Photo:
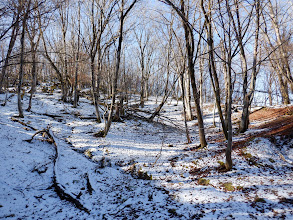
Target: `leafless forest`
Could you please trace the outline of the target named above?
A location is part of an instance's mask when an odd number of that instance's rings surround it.
[[[293,48],[293,4],[291,0],[0,0],[0,218],[23,219],[198,219],[292,219],[293,215],[293,104],[292,52]]]
[[[159,113],[169,97],[183,101],[184,121],[197,120],[201,148],[207,146],[205,126],[203,121],[202,108],[205,103],[214,103],[220,118],[221,129],[228,142],[226,152],[226,169],[230,170],[232,166],[231,154],[233,133],[231,116],[233,109],[242,109],[238,132],[242,133],[248,129],[250,109],[251,105],[274,105],[281,104],[288,105],[292,101],[293,79],[291,71],[292,63],[292,26],[293,6],[291,1],[259,0],[190,0],[186,1],[180,0],[173,1],[165,0],[65,0],[61,1],[49,0],[7,0],[0,3],[0,87],[1,93],[9,92],[13,87],[18,96],[18,107],[19,117],[25,117],[22,100],[23,95],[28,92],[30,96],[27,112],[34,108],[31,103],[38,85],[43,91],[49,93],[57,89],[61,90],[63,102],[70,103],[76,108],[79,104],[79,97],[86,96],[93,102],[97,123],[105,122],[104,130],[98,132],[97,136],[106,136],[113,120],[118,120],[123,115],[129,99],[134,96],[139,97],[137,108],[142,107],[149,97],[163,97],[157,107],[151,111],[147,120],[152,121]],[[186,127],[187,140],[191,141]]]

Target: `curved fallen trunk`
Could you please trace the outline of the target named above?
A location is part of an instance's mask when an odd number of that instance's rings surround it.
[[[30,143],[37,134],[42,134],[43,137],[47,137],[46,141],[49,143],[54,145],[55,153],[53,160],[53,167],[54,165],[53,172],[53,185],[54,189],[58,196],[62,199],[64,199],[72,203],[79,209],[84,211],[89,214],[91,212],[87,208],[83,206],[76,196],[66,190],[65,186],[64,186],[59,182],[58,181],[58,177],[57,170],[58,164],[57,162],[59,158],[58,146],[54,138],[54,134],[48,128],[46,129],[40,130],[35,133],[30,140],[25,140]]]

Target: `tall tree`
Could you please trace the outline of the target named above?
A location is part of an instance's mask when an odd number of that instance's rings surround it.
[[[0,82],[0,92],[2,92],[3,84],[6,77],[7,69],[9,62],[10,57],[11,55],[16,41],[20,27],[19,24],[20,24],[20,20],[21,12],[22,8],[17,4],[15,3],[13,6],[14,9],[12,22],[11,26],[12,30],[10,35],[10,39],[9,43],[8,48],[4,62],[4,64],[2,67]],[[5,34],[9,31],[7,29],[7,32],[5,30]]]
[[[95,113],[99,124],[101,120],[99,108],[99,102],[100,90],[99,92],[101,74],[102,68],[102,59],[103,47],[102,42],[104,33],[112,18],[117,1],[111,0],[91,0],[90,13],[90,28],[89,39],[88,52],[90,57],[91,75],[91,83],[93,100],[95,108]]]
[[[147,80],[146,65],[146,61],[148,54],[148,47],[150,47],[150,35],[149,33],[142,30],[135,32],[136,41],[137,41],[139,48],[139,60],[141,72],[141,82],[140,101],[140,106],[143,107],[144,107],[144,103],[147,95],[148,86],[147,85]]]
[[[23,78],[24,60],[25,44],[24,46],[25,36],[25,31],[30,10],[31,2],[31,0],[23,0],[22,2],[21,0],[19,6],[22,10],[22,20],[21,18],[22,23],[22,27],[20,43],[21,47],[20,54],[20,63],[18,81],[18,88],[17,92],[18,96],[18,105],[19,117],[23,118],[24,117],[23,112],[21,98],[22,84]]]
[[[185,11],[185,5],[183,0],[180,0],[180,8],[174,5],[171,1],[167,0],[159,0],[162,2],[172,7],[180,17],[181,18],[184,31],[185,35],[185,44],[187,53],[188,67],[188,72],[190,77],[195,105],[197,115],[200,143],[202,148],[206,147],[207,143],[206,141],[205,134],[203,118],[200,105],[200,94],[197,88],[195,76],[195,61],[197,57],[197,53],[195,57],[195,42],[193,32],[193,28],[189,22],[188,19],[187,15]]]
[[[78,102],[78,77],[79,67],[80,51],[80,47],[81,29],[81,10],[81,3],[82,2],[78,1],[78,34],[78,38],[76,47],[75,63],[76,61],[75,68],[74,86],[74,94],[73,107],[75,107],[76,109]]]
[[[39,4],[38,0],[33,1],[33,7],[36,9],[31,13],[32,17],[26,28],[26,29],[30,44],[30,50],[32,62],[31,73],[31,86],[29,104],[27,110],[28,111],[30,111],[32,107],[32,99],[34,94],[36,90],[37,78],[37,51],[41,37],[40,33],[40,29],[38,26],[39,22],[38,21],[39,17],[39,13],[36,12],[37,9]]]
[[[176,83],[178,78],[173,80],[173,84],[170,89],[169,86],[169,84],[171,72],[171,62],[174,56],[174,52],[172,57],[173,32],[172,30],[173,28],[173,17],[169,25],[167,25],[168,35],[167,33],[168,42],[164,51],[166,51],[166,59],[165,57],[166,65],[166,77],[164,90],[163,97],[160,104],[157,107],[148,120],[151,121],[158,115],[166,102]]]
[[[125,9],[125,2],[126,1],[122,0],[120,2],[120,15],[119,20],[120,22],[119,31],[118,46],[116,52],[116,57],[115,70],[114,77],[112,83],[113,83],[112,90],[112,98],[107,123],[106,121],[105,128],[103,134],[105,136],[108,134],[110,127],[112,123],[112,116],[114,108],[116,98],[118,81],[119,72],[120,68],[121,54],[122,45],[123,41],[124,27],[124,23],[127,16],[138,0],[133,0],[127,9],[126,7]]]
[[[50,24],[51,20],[53,17],[54,13],[48,14],[47,19],[43,20],[41,15],[44,12],[38,11],[39,15],[38,14],[39,29],[44,51],[42,55],[49,63],[52,69],[55,71],[61,87],[61,100],[66,101],[70,101],[68,100],[69,90],[69,86],[70,84],[66,66],[67,66],[67,55],[64,50],[64,45],[66,48],[66,35],[68,22],[67,18],[68,8],[68,0],[58,2],[54,2],[53,6],[48,8],[48,12],[50,11],[54,12],[57,8],[59,16],[57,20],[60,22],[61,26],[61,40],[62,38],[61,45],[59,41],[52,43],[54,40],[54,36],[47,37],[45,36],[47,29]],[[66,62],[64,62],[64,57],[66,57]],[[66,4],[63,6],[62,4]]]
[[[254,2],[255,12],[255,17],[256,15],[255,22],[255,30],[254,45],[253,56],[252,69],[250,86],[249,91],[245,94],[243,102],[243,109],[241,119],[239,132],[244,132],[248,129],[249,121],[249,108],[251,105],[253,99],[254,91],[255,93],[256,81],[258,72],[257,67],[258,63],[259,51],[259,40],[260,24],[260,20],[261,4],[259,0],[255,0]]]
[[[62,4],[58,8],[59,19],[58,20],[60,24],[61,28],[62,40],[63,45],[62,46],[62,53],[57,54],[63,59],[61,59],[63,63],[63,68],[64,84],[64,90],[63,95],[61,99],[65,102],[69,102],[70,97],[71,84],[68,69],[68,63],[67,44],[67,40],[66,38],[68,30],[69,16],[69,2],[68,0],[64,0]]]
[[[276,1],[274,5],[271,0],[268,0],[268,4],[266,4],[265,10],[262,10],[261,13],[264,23],[264,27],[262,31],[268,44],[270,49],[267,51],[274,51],[268,55],[270,55],[270,62],[272,67],[277,74],[278,79],[280,87],[280,91],[282,98],[283,104],[290,104],[290,101],[288,85],[290,85],[292,92],[293,90],[293,79],[291,71],[290,62],[290,51],[289,42],[291,38],[291,33],[287,24],[281,14],[287,14],[282,12],[281,3]],[[287,31],[281,31],[285,29]]]
[[[219,79],[217,72],[216,65],[216,61],[214,55],[215,50],[214,45],[213,35],[212,20],[212,4],[211,0],[208,1],[208,10],[205,8],[203,0],[201,0],[200,3],[203,14],[205,18],[205,23],[206,23],[205,27],[207,35],[207,40],[209,59],[209,64],[208,64],[210,76],[216,104],[222,127],[223,132],[226,139],[228,140],[227,124],[226,126],[225,121],[223,114],[223,111],[221,105],[221,93]]]

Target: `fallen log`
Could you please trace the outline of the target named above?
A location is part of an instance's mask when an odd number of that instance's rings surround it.
[[[54,119],[61,120],[62,120],[64,116],[70,114],[68,113],[63,113],[63,115],[56,115],[48,113],[39,113],[32,111],[30,112],[37,115],[40,115],[50,117]]]
[[[127,109],[128,111],[128,116],[125,116],[125,118],[131,118],[131,116],[138,119],[148,122],[153,122],[153,120],[149,120],[151,119],[147,116],[145,116],[138,114],[139,112],[147,114],[152,115],[153,113],[149,111],[140,109],[138,108],[131,108],[131,107]],[[174,122],[174,121],[166,116],[161,115],[163,114],[158,113],[157,115],[156,113],[156,117],[162,120],[164,120],[164,119],[168,121],[176,128],[181,131],[183,131],[183,128],[179,125],[175,123]]]
[[[15,122],[17,122],[23,125],[24,126],[29,128],[35,131],[37,131],[37,129],[27,124],[18,118],[14,117],[11,117],[11,120]]]
[[[78,116],[79,119],[84,120],[97,120],[97,117],[95,116]]]
[[[53,167],[54,165],[53,172],[53,186],[55,191],[60,198],[60,199],[64,199],[72,203],[79,209],[86,212],[86,213],[90,214],[90,210],[89,210],[81,204],[81,203],[77,198],[77,196],[75,196],[71,193],[66,190],[65,186],[64,186],[58,181],[57,174],[57,166],[58,166],[57,162],[59,158],[58,147],[58,146],[54,138],[54,134],[49,130],[49,126],[48,128],[38,131],[33,135],[31,139],[25,141],[30,142],[31,142],[36,135],[41,133],[43,134],[42,136],[47,138],[46,141],[54,145],[55,153],[53,160]]]

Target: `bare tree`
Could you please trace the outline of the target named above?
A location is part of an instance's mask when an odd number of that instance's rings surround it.
[[[143,107],[144,107],[144,102],[147,95],[148,86],[147,85],[147,81],[146,64],[146,60],[148,55],[147,52],[149,46],[150,48],[150,34],[149,32],[145,32],[142,30],[140,30],[140,33],[135,32],[135,34],[136,40],[139,46],[139,60],[141,72],[141,82],[140,101],[140,106]]]
[[[118,1],[110,0],[91,0],[90,19],[90,30],[89,39],[88,52],[90,57],[91,75],[92,79],[91,83],[93,100],[95,108],[95,113],[99,124],[101,120],[99,109],[99,99],[100,93],[99,89],[100,85],[100,80],[102,68],[102,55],[103,51],[102,38],[108,24],[113,15],[114,9]],[[95,64],[97,59],[97,65]]]
[[[251,105],[253,98],[254,92],[255,92],[257,73],[258,75],[257,64],[258,66],[259,46],[259,39],[260,23],[260,19],[261,5],[259,0],[255,0],[254,3],[256,17],[255,20],[255,34],[254,47],[253,56],[252,69],[250,86],[249,91],[245,94],[243,102],[243,108],[239,131],[241,132],[245,132],[248,128],[249,122],[249,108]]]
[[[214,92],[216,105],[217,107],[222,127],[223,132],[226,139],[228,139],[228,137],[227,126],[226,126],[221,105],[221,100],[220,85],[216,67],[216,61],[214,55],[215,48],[214,47],[213,33],[212,22],[212,14],[211,8],[212,4],[210,0],[208,2],[209,11],[206,11],[203,0],[200,1],[201,8],[205,18],[205,22],[206,24],[205,26],[207,34],[208,53],[209,55],[209,63],[208,68],[209,66],[209,72],[211,80],[212,86]]]
[[[64,0],[63,4],[60,4],[60,7],[58,7],[59,20],[61,28],[63,48],[61,53],[58,53],[58,54],[63,62],[63,69],[64,69],[63,73],[64,81],[64,85],[63,89],[64,89],[62,98],[61,99],[65,102],[69,102],[70,91],[71,85],[68,70],[68,64],[67,43],[67,39],[66,39],[68,27],[69,19],[69,2],[68,0]]]
[[[162,2],[172,7],[180,17],[182,21],[182,23],[185,35],[185,41],[187,54],[188,66],[188,72],[190,77],[193,93],[193,97],[194,99],[197,116],[199,131],[199,135],[201,147],[206,147],[207,143],[205,137],[204,125],[203,118],[200,105],[200,96],[199,92],[197,88],[195,77],[195,61],[197,57],[194,58],[195,48],[195,42],[193,32],[193,28],[189,22],[188,19],[187,15],[185,12],[185,5],[183,0],[180,0],[180,8],[174,5],[171,1],[167,0],[159,0]]]
[[[277,2],[273,6],[272,0],[268,0],[267,8],[268,12],[266,10],[262,10],[262,17],[264,21],[264,25],[265,27],[262,31],[270,48],[268,52],[273,51],[270,55],[271,58],[270,61],[272,67],[277,74],[278,80],[279,80],[280,90],[282,98],[284,104],[290,104],[290,101],[288,87],[288,83],[291,87],[292,92],[293,90],[293,79],[290,66],[290,54],[288,50],[289,49],[288,44],[291,37],[291,33],[288,27],[282,27],[280,20],[281,9],[279,5],[282,3]],[[282,29],[286,30],[287,33],[282,33]],[[274,31],[269,31],[271,27]],[[276,36],[273,39],[272,36]]]
[[[50,41],[54,41],[53,36],[51,38],[45,37],[45,32],[49,25],[53,15],[49,14],[49,18],[45,20],[41,20],[41,13],[43,12],[38,11],[39,14],[38,17],[40,35],[42,40],[44,52],[43,54],[44,58],[48,61],[53,70],[55,71],[61,87],[61,99],[64,101],[68,101],[69,85],[69,77],[67,72],[67,57],[65,62],[63,62],[63,66],[59,64],[61,64],[64,57],[66,55],[64,51],[64,46],[60,48],[59,44],[55,42],[54,46]],[[67,24],[67,16],[65,16],[63,10],[68,10],[66,5],[62,7],[63,1],[59,3],[55,3],[52,9],[50,8],[49,10],[55,11],[55,9],[59,9],[59,13],[61,17],[59,21],[61,24],[62,40],[63,46],[66,44],[66,40]],[[54,50],[49,52],[49,49]],[[58,57],[60,62],[57,62]],[[59,51],[63,50],[63,53]],[[66,0],[65,3],[69,2]]]
[[[173,20],[172,19],[170,23],[168,26],[168,37],[167,35],[168,41],[165,51],[167,50],[166,55],[166,77],[164,90],[163,94],[164,94],[160,104],[157,107],[148,120],[151,121],[158,115],[165,104],[166,103],[169,96],[173,90],[178,78],[173,80],[173,82],[171,88],[169,88],[170,79],[171,71],[171,62],[174,56],[174,51],[173,53],[173,57],[172,54],[173,34],[172,29],[173,24]]]
[[[31,2],[31,0],[27,0],[29,1],[21,1],[19,5],[19,6],[22,10],[22,20],[21,18],[22,23],[22,27],[20,43],[21,47],[20,56],[20,64],[18,80],[19,80],[18,84],[18,88],[17,92],[18,96],[18,105],[19,117],[23,118],[24,117],[23,112],[21,98],[22,83],[23,79],[24,60],[24,53],[25,47],[24,43],[25,37],[25,31],[29,14]]]
[[[39,22],[38,21],[39,17],[39,13],[37,13],[35,9],[32,13],[32,17],[26,28],[26,29],[30,44],[32,63],[31,72],[31,86],[29,104],[27,110],[28,111],[30,111],[32,106],[32,99],[34,94],[36,90],[37,78],[37,51],[41,37],[40,33],[40,29],[38,26]],[[33,3],[34,8],[37,8],[39,4],[37,0]]]
[[[112,89],[112,98],[107,123],[106,121],[105,128],[103,134],[105,137],[108,133],[112,122],[112,116],[114,108],[116,98],[117,88],[118,79],[120,67],[121,53],[123,39],[124,23],[126,18],[128,14],[137,2],[139,0],[133,0],[131,4],[130,4],[128,8],[125,8],[125,1],[121,0],[120,9],[120,16],[119,20],[120,20],[119,32],[118,45],[116,53],[116,63]]]
[[[78,75],[79,67],[80,51],[80,47],[81,29],[81,12],[80,14],[81,3],[82,2],[78,1],[78,36],[76,54],[76,58],[75,62],[76,62],[75,66],[75,70],[74,87],[74,96],[73,107],[75,107],[76,109],[78,102]]]
[[[6,76],[6,72],[9,62],[10,57],[18,35],[19,29],[21,27],[19,27],[21,12],[22,9],[16,3],[15,5],[14,3],[13,8],[15,8],[13,15],[12,23],[10,28],[3,32],[6,34],[9,30],[11,28],[12,28],[11,34],[10,35],[10,39],[9,43],[8,48],[4,62],[4,64],[2,67],[0,82],[0,92],[2,92],[3,84]],[[3,34],[4,37],[4,33]]]

